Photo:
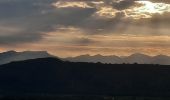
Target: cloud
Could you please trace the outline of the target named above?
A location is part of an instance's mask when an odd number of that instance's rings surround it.
[[[62,26],[67,28],[72,27],[80,29],[83,31],[83,34],[91,35],[100,34],[136,34],[137,30],[146,29],[146,31],[141,31],[137,33],[142,34],[147,31],[149,31],[145,34],[151,34],[153,30],[152,28],[148,29],[147,26],[154,26],[158,24],[162,23],[163,26],[159,26],[163,29],[158,28],[154,30],[161,30],[167,29],[164,24],[168,24],[170,20],[169,19],[169,13],[165,13],[161,15],[153,14],[152,17],[147,18],[145,17],[147,13],[141,14],[140,15],[138,11],[134,12],[134,8],[143,6],[137,3],[133,0],[1,0],[0,3],[0,44],[7,45],[5,44],[11,45],[25,43],[30,43],[42,40],[46,37],[47,33],[59,30],[58,29],[57,26]],[[78,42],[83,44],[87,44],[92,41],[86,38],[79,38]],[[62,32],[64,34],[70,34]],[[134,18],[138,17],[138,19]],[[136,29],[136,25],[138,25],[137,27]],[[159,2],[159,0],[156,1]],[[164,32],[167,33],[169,32]]]
[[[155,2],[168,3],[170,3],[170,1],[168,0],[151,0],[149,1]]]
[[[169,30],[170,20],[169,4],[169,0],[146,0],[139,0],[118,0],[0,0],[0,42],[1,50],[7,50],[11,49],[20,50],[46,50],[60,56],[70,56],[84,54],[86,53],[91,54],[98,54],[109,55],[113,54],[120,55],[125,55],[137,52],[156,55],[162,53],[169,54],[170,46],[170,34]]]
[[[26,43],[37,41],[41,40],[46,32],[48,32],[52,31],[56,29],[55,26],[60,25],[70,26],[74,26],[79,23],[84,19],[88,17],[92,13],[96,10],[95,9],[91,9],[71,8],[57,9],[51,5],[53,4],[51,3],[57,2],[57,0],[28,0],[8,0],[4,1],[0,1],[0,26],[7,27],[0,31],[1,35],[0,36],[0,44],[4,44],[4,45],[8,44]],[[12,28],[13,30],[14,31],[10,31]],[[17,31],[16,31],[13,29],[17,29]],[[5,29],[8,28],[10,29]]]
[[[16,43],[22,44],[20,43],[22,43],[35,41],[40,39],[42,34],[41,33],[40,31],[47,30],[49,29],[44,26],[47,26],[42,24],[46,24],[45,23],[38,19],[42,16],[41,11],[43,11],[45,9],[51,9],[51,7],[47,5],[51,5],[50,1],[52,0],[48,0],[48,2],[45,0],[36,0],[1,0],[0,5],[0,27],[6,27],[0,30],[0,44],[6,45],[12,45]],[[37,5],[40,4],[42,5]]]
[[[113,8],[120,10],[128,9],[129,7],[134,6],[135,2],[134,1],[136,0],[121,0],[118,2],[113,2],[112,4]]]
[[[60,1],[56,2],[58,3],[53,3],[53,7],[54,6],[58,8],[63,8],[74,7],[87,8],[93,8],[93,7],[89,5],[85,2],[79,1],[78,3],[77,1],[73,2],[73,1],[70,2],[66,1],[68,2]]]

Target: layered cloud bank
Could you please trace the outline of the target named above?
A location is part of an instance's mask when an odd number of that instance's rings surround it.
[[[137,52],[139,52],[151,55],[163,54],[170,55],[170,34],[169,30],[170,16],[170,4],[169,0],[0,0],[0,39],[1,51],[12,49],[18,50],[18,51],[31,49],[36,50],[46,50],[54,54],[61,56],[74,56],[82,54],[97,54],[110,55],[114,54],[119,55],[128,55]]]

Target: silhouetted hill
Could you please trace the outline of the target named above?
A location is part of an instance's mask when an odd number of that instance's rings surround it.
[[[115,95],[122,96],[120,95],[127,96],[127,95],[134,96],[170,96],[170,66],[151,65],[147,65],[129,64],[130,65],[122,64],[112,64],[90,63],[84,63],[64,62],[58,59],[52,58],[41,58],[39,59],[29,60],[11,63],[0,66],[0,94],[3,95],[41,95],[45,94],[56,95]]]
[[[133,54],[129,56],[123,57],[113,56],[115,55],[111,56],[107,56],[97,55],[92,56],[88,55],[82,55],[75,57],[71,57],[65,58],[62,60],[66,60],[74,62],[96,62],[94,63],[98,62],[105,63],[120,64],[127,63],[131,64],[135,63],[142,64],[157,64],[166,65],[170,65],[170,57],[168,56],[162,55],[154,56],[150,56],[138,53],[134,54]]]
[[[31,59],[42,58],[48,57],[52,57],[53,56],[49,54],[45,51],[28,51],[20,52],[12,51],[8,51],[6,52],[0,53],[0,65],[3,64],[4,64],[14,61],[19,61]]]

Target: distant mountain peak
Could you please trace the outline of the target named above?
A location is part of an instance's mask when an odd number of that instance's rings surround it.
[[[92,57],[104,57],[104,56],[100,54],[97,54]]]
[[[51,55],[46,51],[27,51],[19,52],[12,50],[10,51],[0,53],[0,62],[1,60],[0,64],[4,64],[15,61],[19,61],[31,59],[42,58],[51,57],[55,57]]]
[[[29,53],[36,52],[45,53],[49,53],[46,51],[23,51],[23,53],[26,52],[31,52]]]
[[[144,56],[151,57],[145,54],[139,53],[135,53],[133,54],[132,54],[128,57],[133,56],[138,56],[136,57]]]
[[[12,54],[13,53],[18,53],[16,51],[12,50],[4,52],[1,53],[8,53]]]
[[[145,54],[139,53],[135,53],[129,56],[120,57],[115,55],[108,56],[104,56],[100,54],[98,54],[93,56],[87,55],[89,54],[85,55],[81,55],[76,57],[68,58],[63,59],[66,60],[74,62],[94,62],[109,63],[115,64],[115,63],[119,64],[126,63],[132,63],[147,64],[155,64],[170,65],[170,57],[165,55],[150,56]]]
[[[91,55],[87,54],[83,54],[85,55],[75,56],[78,57],[91,57]]]
[[[153,56],[156,57],[168,57],[170,56],[162,55],[161,54],[159,55]]]
[[[12,50],[8,50],[10,51],[0,52],[3,53],[39,53],[50,54],[46,51],[22,51],[20,52]]]

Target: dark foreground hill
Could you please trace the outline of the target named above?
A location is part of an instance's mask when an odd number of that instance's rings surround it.
[[[143,65],[133,64],[129,65],[121,64],[116,65],[96,63],[80,63],[64,62],[60,60],[53,58],[40,58],[42,59],[37,59],[18,62],[15,62],[8,64],[0,66],[0,94],[3,95],[44,95],[42,94],[49,95],[101,95],[116,96],[114,95],[121,96],[170,96],[170,66],[150,65]]]

